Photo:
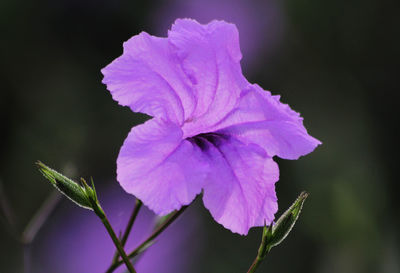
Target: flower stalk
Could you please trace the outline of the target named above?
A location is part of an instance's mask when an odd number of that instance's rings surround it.
[[[136,199],[136,203],[129,220],[127,226],[121,239],[121,243],[122,247],[124,247],[129,236],[131,230],[142,205],[142,202],[138,199]],[[118,251],[116,251],[113,259],[113,263],[117,262],[120,256]]]
[[[92,188],[88,186],[88,185],[82,177],[81,181],[83,185],[86,196],[87,196],[92,208],[95,213],[100,219],[105,227],[114,243],[115,246],[127,268],[130,273],[137,273],[125,252],[125,251],[106,216],[105,212],[104,212],[99,203],[93,181],[92,179]]]
[[[254,273],[260,265],[261,263],[272,248],[280,244],[288,235],[294,226],[301,212],[303,205],[305,201],[308,196],[307,192],[303,191],[295,201],[280,217],[277,222],[270,226],[264,225],[261,243],[256,257],[249,269],[246,273]]]
[[[144,251],[153,244],[155,239],[169,226],[185,211],[188,206],[183,206],[180,210],[173,213],[161,224],[159,226],[151,235],[134,250],[127,256],[131,259],[135,257]],[[118,260],[112,264],[111,265],[106,272],[107,273],[111,273],[120,266],[123,262],[124,261]]]
[[[247,273],[254,273],[261,263],[263,261],[270,250],[271,249],[268,245],[267,242],[267,238],[271,236],[272,226],[268,226],[264,225],[262,240],[259,248],[258,253],[255,259],[249,269]]]
[[[100,205],[94,185],[93,179],[91,179],[92,188],[89,186],[85,180],[81,177],[81,185],[50,168],[41,162],[36,162],[39,170],[51,183],[58,190],[64,195],[76,204],[86,209],[92,210],[99,217],[109,234],[122,259],[122,263],[124,263],[130,273],[136,273],[136,272],[125,251],[106,216],[106,215]]]
[[[105,214],[103,214],[104,216],[100,218],[103,224],[107,230],[115,245],[119,253],[119,254],[122,258],[123,262],[127,267],[128,271],[131,273],[136,273],[136,272],[133,266],[123,248],[121,244],[111,226]],[[99,217],[101,216],[99,215],[98,215]]]

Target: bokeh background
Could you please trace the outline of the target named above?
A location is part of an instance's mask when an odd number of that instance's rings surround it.
[[[0,5],[1,111],[0,172],[2,213],[0,231],[0,272],[102,273],[101,268],[87,266],[95,262],[104,263],[104,248],[113,247],[96,218],[63,198],[53,198],[56,204],[29,246],[22,246],[16,239],[53,190],[35,168],[34,162],[39,159],[73,177],[93,177],[99,190],[100,200],[109,200],[105,206],[117,228],[122,227],[134,203],[134,199],[120,190],[115,179],[115,163],[119,149],[131,127],[144,121],[145,117],[117,105],[101,83],[101,69],[122,53],[122,42],[141,31],[163,36],[176,17],[192,17],[205,24],[213,19],[223,19],[238,25],[243,53],[243,70],[250,82],[258,82],[263,88],[282,95],[282,100],[301,113],[309,133],[324,142],[313,153],[296,161],[278,160],[282,177],[276,185],[281,214],[304,188],[311,194],[295,229],[283,244],[271,252],[258,272],[391,273],[400,272],[399,214],[398,147],[396,132],[399,126],[398,88],[399,40],[399,20],[397,8],[387,0],[353,0],[349,1],[293,0],[219,0],[127,1],[59,0],[53,1],[1,0]],[[159,273],[186,272],[201,273],[246,272],[256,254],[261,232],[260,228],[253,228],[247,237],[236,235],[214,222],[199,199],[171,228],[170,234],[153,247],[148,264],[159,265],[158,269],[149,267],[141,272]],[[150,212],[143,209],[142,218],[149,223],[154,220]],[[78,266],[66,266],[76,261]]]

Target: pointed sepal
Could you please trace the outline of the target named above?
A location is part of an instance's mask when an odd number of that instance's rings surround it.
[[[264,235],[265,233],[267,244],[267,248],[268,252],[271,248],[280,244],[288,235],[294,226],[299,217],[304,203],[308,196],[307,192],[303,191],[295,201],[279,218],[267,232],[264,227]]]
[[[39,161],[35,163],[38,166],[39,170],[44,176],[46,178],[50,181],[53,186],[69,199],[79,206],[80,206],[86,209],[93,210],[92,205],[88,197],[87,192],[84,187],[81,186],[76,182],[54,170]]]
[[[86,179],[81,178],[81,182],[86,195],[90,203],[92,208],[97,215],[102,219],[105,219],[105,214],[102,208],[101,207],[97,197],[97,195],[92,177],[91,180],[92,187],[89,186],[85,180]]]

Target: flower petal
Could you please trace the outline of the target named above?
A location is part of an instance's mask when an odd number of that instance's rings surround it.
[[[182,131],[178,126],[172,123],[156,119],[151,119],[144,124],[134,127],[129,134],[122,147],[117,160],[117,179],[126,192],[133,194],[157,214],[163,215],[190,203],[201,190],[204,181],[208,171],[208,165],[203,158],[200,148],[186,140],[182,140]]]
[[[277,164],[259,147],[253,144],[246,145],[232,138],[226,139],[220,136],[216,136],[213,141],[203,139],[203,144],[207,147],[203,148],[213,167],[206,181],[203,199],[205,207],[207,207],[216,221],[232,231],[244,235],[246,235],[251,227],[264,225],[264,220],[268,225],[273,221],[277,208],[277,199],[275,191],[275,183],[279,178],[279,172]]]
[[[292,110],[288,105],[284,104],[279,101],[280,96],[272,96],[270,92],[262,90],[258,85],[253,85],[251,88],[243,92],[237,107],[220,123],[214,127],[214,130],[237,137],[240,140],[245,143],[254,143],[265,149],[269,156],[277,156],[287,159],[296,159],[313,151],[321,142],[309,135],[303,124],[303,120],[298,113]]]
[[[183,129],[185,137],[189,137],[202,133],[206,133],[211,126],[218,122],[230,112],[236,104],[241,92],[248,84],[242,73],[240,65],[241,54],[239,46],[239,39],[238,32],[235,25],[227,23],[223,21],[213,21],[206,25],[201,25],[197,21],[189,19],[179,19],[174,24],[168,34],[169,41],[176,49],[177,54],[181,61],[183,70],[191,80],[193,85],[194,93],[197,99],[197,106],[190,121],[184,124]]]
[[[180,125],[186,117],[191,115],[196,104],[195,98],[189,85],[191,84],[187,77],[180,68],[180,64],[175,55],[171,52],[171,48],[166,38],[158,38],[143,32],[124,43],[124,50],[123,55],[118,58],[102,70],[104,76],[103,83],[106,84],[114,99],[124,106],[129,106],[134,112],[142,112],[152,116],[166,118]]]

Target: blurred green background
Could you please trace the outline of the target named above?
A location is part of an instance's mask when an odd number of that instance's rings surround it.
[[[15,224],[14,230],[21,231],[52,189],[35,168],[34,163],[37,159],[74,176],[92,177],[99,183],[115,178],[115,163],[119,149],[131,127],[144,121],[144,117],[116,104],[102,83],[101,69],[122,53],[122,42],[141,31],[164,36],[174,17],[198,16],[201,23],[207,23],[210,16],[236,23],[239,27],[242,45],[248,43],[250,49],[243,48],[244,73],[251,82],[256,82],[274,94],[281,94],[283,102],[288,103],[303,116],[309,133],[324,143],[313,153],[296,161],[278,160],[282,176],[277,185],[280,211],[285,210],[303,189],[311,193],[296,228],[283,244],[271,252],[258,272],[385,273],[400,272],[398,181],[396,179],[398,147],[395,131],[399,127],[398,86],[399,42],[398,11],[391,2],[374,0],[330,1],[311,0],[303,1],[233,1],[225,7],[226,1],[118,1],[69,0],[53,1],[1,0],[0,5],[0,26],[2,38],[0,43],[1,73],[0,111],[1,131],[0,177],[3,205],[7,198]],[[191,272],[246,272],[257,252],[261,230],[254,227],[246,238],[233,234],[215,222],[197,199],[193,212],[201,220],[204,237],[201,250],[191,266]],[[0,228],[0,272],[23,272],[23,249],[12,237],[6,222],[2,220]],[[75,206],[63,199],[63,206]],[[252,18],[252,12],[258,12],[258,17]],[[248,12],[247,16],[241,17],[241,12]]]

